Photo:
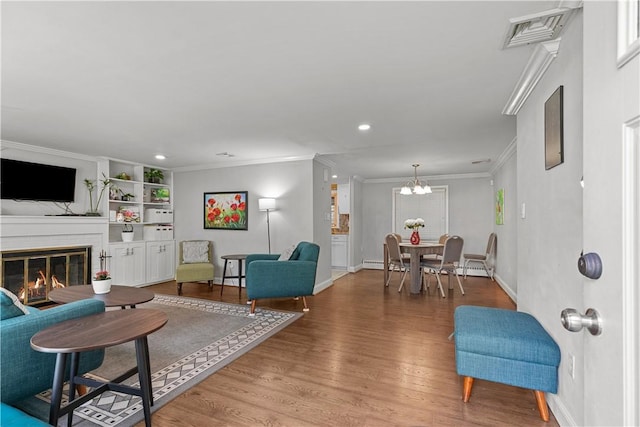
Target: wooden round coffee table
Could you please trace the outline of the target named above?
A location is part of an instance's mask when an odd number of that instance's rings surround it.
[[[126,286],[113,285],[110,292],[105,294],[94,294],[92,285],[76,285],[63,288],[57,288],[49,293],[49,299],[57,303],[68,303],[84,299],[93,298],[104,302],[106,307],[120,307],[124,309],[128,306],[134,308],[138,304],[150,301],[154,298],[155,294],[150,291],[145,289]]]

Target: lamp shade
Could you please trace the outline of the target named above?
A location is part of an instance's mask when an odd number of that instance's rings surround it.
[[[260,211],[274,210],[276,206],[276,199],[272,198],[260,198],[258,201]]]

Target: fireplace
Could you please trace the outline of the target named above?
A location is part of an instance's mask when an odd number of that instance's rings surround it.
[[[91,246],[75,246],[70,247],[4,251],[0,252],[0,276],[2,280],[0,285],[15,294],[23,304],[34,306],[42,305],[49,302],[48,293],[57,288],[90,283],[91,261]]]

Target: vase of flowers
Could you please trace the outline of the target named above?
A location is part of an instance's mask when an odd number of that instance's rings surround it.
[[[409,219],[405,220],[404,225],[405,229],[411,229],[412,231],[410,242],[415,245],[420,244],[420,236],[418,230],[419,228],[424,227],[424,220],[421,218],[414,219]]]
[[[108,271],[102,270],[97,272],[95,276],[92,280],[92,284],[93,288],[95,294],[105,294],[110,292],[111,284],[112,280],[110,276]]]

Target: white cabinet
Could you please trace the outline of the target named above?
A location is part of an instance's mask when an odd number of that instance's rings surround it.
[[[350,188],[349,184],[338,184],[337,189],[338,199],[337,203],[340,214],[350,214]]]
[[[145,283],[145,254],[146,250],[144,242],[109,244],[110,265],[110,269],[113,285],[135,286]]]
[[[348,244],[347,235],[332,235],[332,244],[331,248],[332,250],[331,254],[332,264],[331,262],[333,268],[347,268]]]
[[[151,283],[172,280],[175,275],[175,243],[172,239],[167,241],[150,241],[146,242],[146,282]]]

